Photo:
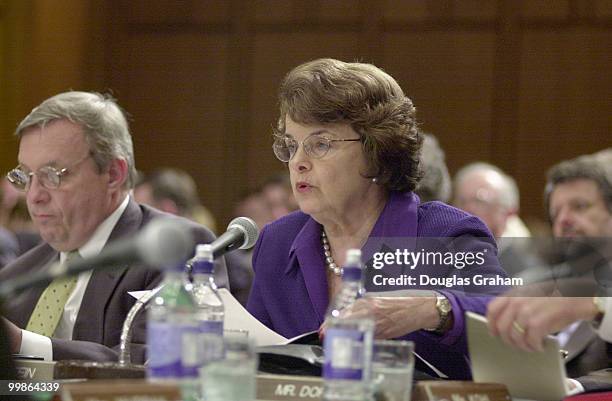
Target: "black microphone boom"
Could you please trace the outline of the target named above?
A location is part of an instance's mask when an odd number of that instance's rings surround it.
[[[250,249],[256,242],[259,234],[259,230],[256,224],[252,219],[245,217],[237,217],[230,222],[225,233],[224,233],[211,243],[214,258],[217,258],[227,253],[237,249]]]
[[[194,247],[194,239],[185,227],[180,225],[174,218],[160,218],[150,222],[139,234],[129,240],[110,243],[96,256],[85,259],[80,259],[68,264],[56,263],[48,269],[24,276],[19,276],[0,285],[0,298],[12,295],[23,289],[35,286],[46,286],[56,278],[60,277],[76,275],[83,272],[97,268],[110,268],[131,263],[137,261],[141,261],[151,266],[162,268],[179,262],[188,258]]]

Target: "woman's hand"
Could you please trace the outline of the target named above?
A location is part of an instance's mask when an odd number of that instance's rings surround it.
[[[353,317],[357,318],[369,316],[375,321],[375,337],[378,339],[390,339],[399,337],[423,328],[436,328],[439,322],[439,316],[435,306],[436,302],[436,296],[416,296],[414,297],[367,297],[358,299],[348,310],[344,311],[343,316],[349,318]],[[321,327],[320,331],[324,332],[325,328],[325,322]]]

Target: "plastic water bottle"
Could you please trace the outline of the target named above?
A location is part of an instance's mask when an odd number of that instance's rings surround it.
[[[324,343],[325,362],[323,368],[324,390],[323,399],[327,401],[358,401],[369,400],[371,396],[370,385],[370,372],[374,327],[374,321],[369,318],[351,318],[343,317],[342,311],[351,305],[364,294],[363,279],[363,266],[361,260],[361,251],[357,249],[349,249],[347,253],[346,262],[342,274],[342,287],[330,305],[326,315],[326,327]]]
[[[185,264],[180,264],[166,271],[160,292],[153,299],[149,306],[147,318],[147,333],[148,353],[147,378],[151,381],[179,381],[179,383],[197,378],[197,366],[193,368],[185,363],[184,355],[191,355],[198,344],[189,340],[196,338],[193,334],[197,332],[195,304],[191,295],[186,289],[184,283],[184,276]]]
[[[192,264],[192,271],[193,281],[190,290],[192,296],[197,310],[197,319],[200,342],[198,349],[199,353],[200,365],[205,365],[209,362],[223,358],[224,305],[218,293],[214,278],[214,260],[211,244],[201,244],[196,246],[196,255]]]

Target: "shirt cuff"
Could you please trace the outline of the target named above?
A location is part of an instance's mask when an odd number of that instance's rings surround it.
[[[45,361],[53,361],[53,351],[51,339],[48,337],[40,335],[36,333],[25,330],[22,330],[22,339],[21,343],[20,354],[39,357],[43,357]]]
[[[571,383],[572,383],[574,387],[569,390],[567,396],[570,396],[582,393],[585,391],[584,388],[580,382],[574,379],[568,378],[566,380]]]
[[[612,342],[612,300],[609,296],[605,298],[605,311],[603,317],[599,326],[596,330],[597,334],[604,340],[608,342]]]

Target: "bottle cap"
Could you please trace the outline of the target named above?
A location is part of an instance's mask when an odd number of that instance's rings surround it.
[[[362,276],[362,269],[361,256],[362,254],[360,249],[348,249],[346,255],[346,261],[345,265],[342,270],[342,281],[357,281],[361,280]]]
[[[192,274],[209,274],[213,273],[214,269],[214,262],[212,248],[211,244],[198,244],[196,247],[196,253],[195,258],[192,264]]]
[[[212,245],[210,244],[198,244],[196,247],[196,253],[195,257],[198,259],[203,259],[212,261],[213,260],[213,256]]]
[[[346,260],[345,267],[348,266],[361,266],[361,259],[362,253],[360,249],[348,249],[346,255]]]

